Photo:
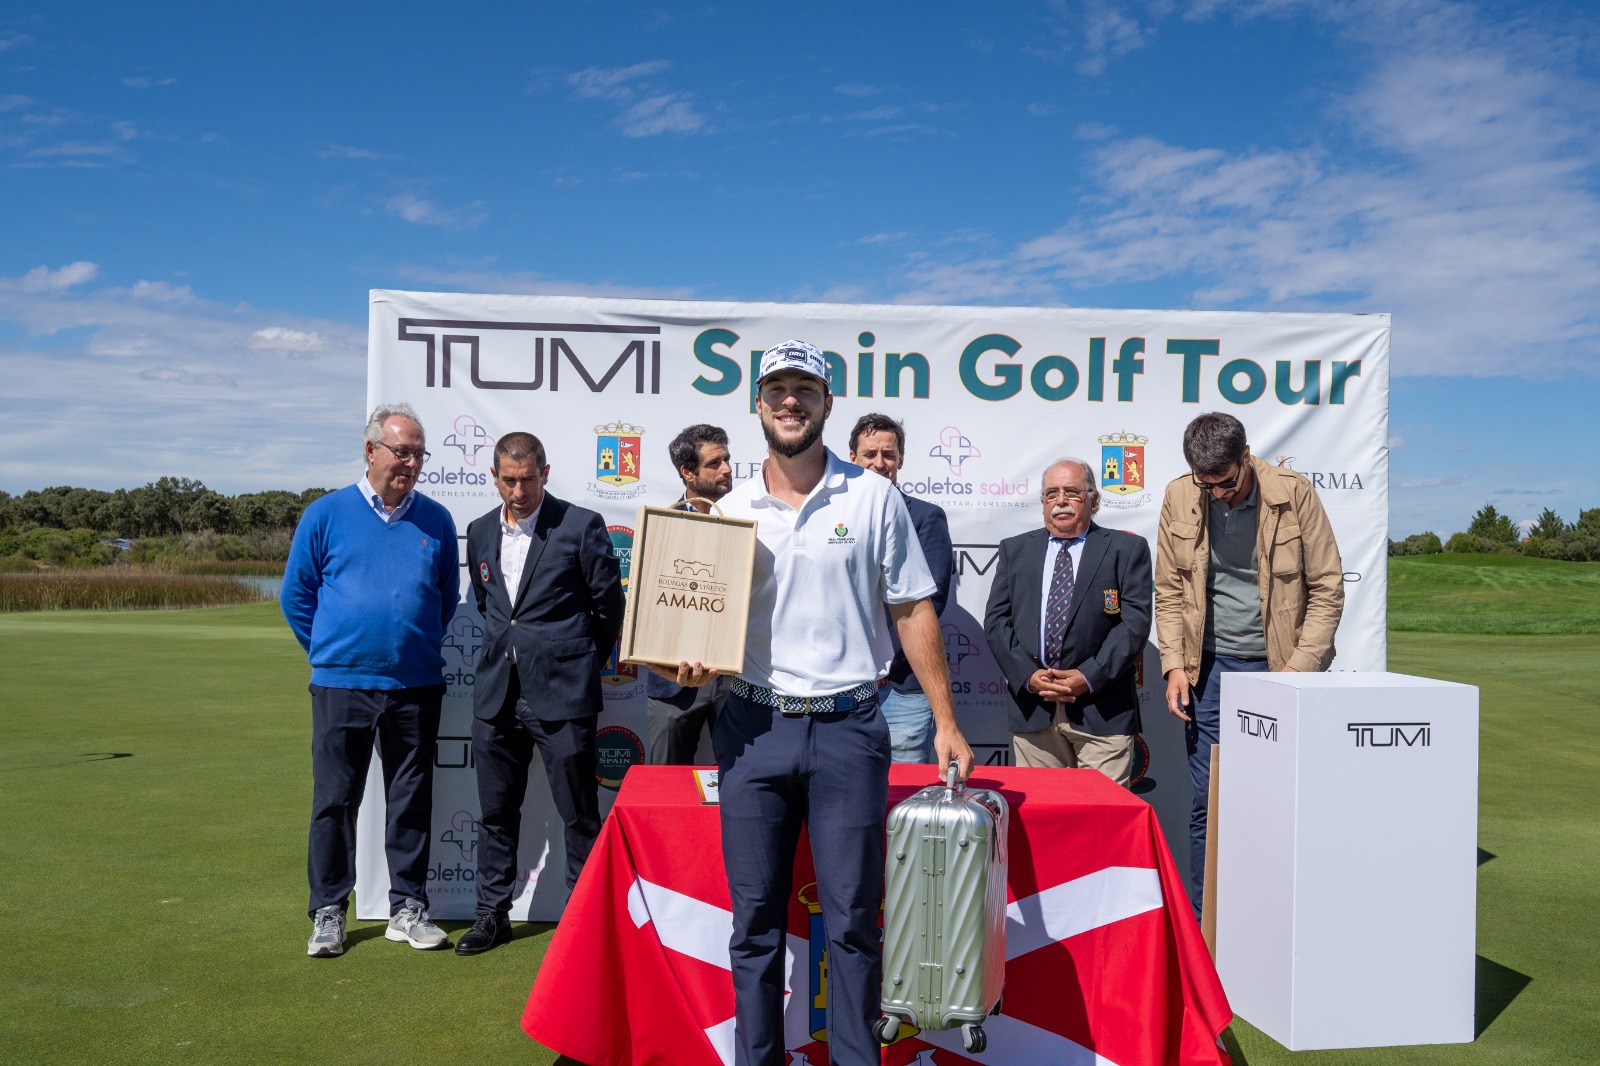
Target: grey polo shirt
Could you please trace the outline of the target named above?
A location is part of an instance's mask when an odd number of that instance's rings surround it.
[[[1262,620],[1256,540],[1259,510],[1259,487],[1257,483],[1246,499],[1230,509],[1216,499],[1210,499],[1208,507],[1208,534],[1209,554],[1206,625],[1202,645],[1206,652],[1243,658],[1266,659],[1266,645]]]

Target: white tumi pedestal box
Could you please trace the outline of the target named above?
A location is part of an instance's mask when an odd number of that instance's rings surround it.
[[[1291,1050],[1470,1042],[1474,1036],[1478,693],[1474,687],[1391,673],[1225,674],[1221,689],[1215,961],[1234,1012]]]

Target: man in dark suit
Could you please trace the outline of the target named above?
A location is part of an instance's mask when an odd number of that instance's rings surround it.
[[[648,760],[653,765],[694,765],[702,733],[711,730],[730,689],[731,678],[720,677],[699,688],[681,686],[650,671],[643,672],[648,700],[649,745]],[[683,495],[672,505],[675,509],[705,514],[732,489],[733,473],[726,431],[714,425],[696,424],[685,428],[669,444],[669,458],[682,479]]]
[[[882,679],[879,695],[880,707],[890,730],[892,762],[927,764],[934,762],[933,719],[930,702],[899,644],[894,626],[889,627],[896,651],[887,676]],[[899,493],[907,508],[937,590],[929,597],[937,617],[947,605],[953,580],[954,560],[947,516],[941,507],[905,493],[902,488]],[[849,457],[851,462],[882,475],[899,488],[897,478],[905,457],[905,437],[903,424],[887,415],[875,412],[861,416],[851,431]]]
[[[1005,676],[1013,702],[1009,716],[1017,765],[1095,768],[1125,787],[1132,780],[1133,738],[1141,729],[1135,671],[1151,627],[1153,589],[1150,550],[1142,537],[1100,527],[1091,521],[1100,501],[1092,470],[1082,459],[1060,459],[1046,469],[1041,485],[1045,527],[1002,541],[985,617],[986,639]]]
[[[501,437],[493,452],[492,475],[504,504],[469,524],[467,538],[468,573],[486,634],[474,681],[473,753],[481,808],[477,855],[475,922],[455,947],[458,954],[477,955],[511,939],[509,912],[515,878],[522,805],[533,749],[538,748],[564,828],[568,886],[574,885],[600,828],[597,786],[596,722],[601,706],[600,669],[622,626],[624,603],[619,567],[601,516],[545,493],[550,469],[540,440],[521,431]]]

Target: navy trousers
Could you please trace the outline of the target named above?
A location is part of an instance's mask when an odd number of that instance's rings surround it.
[[[480,915],[508,912],[515,887],[517,855],[529,769],[535,748],[541,757],[556,810],[563,822],[567,885],[572,889],[597,838],[601,822],[598,799],[596,715],[570,720],[539,719],[521,695],[516,675],[500,713],[491,719],[474,718],[472,744],[480,806],[476,872],[476,912]]]
[[[387,690],[340,689],[311,685],[313,801],[308,850],[309,913],[329,905],[345,906],[356,879],[355,834],[357,815],[376,738],[382,769],[386,801],[385,851],[390,875],[390,910],[394,914],[409,897],[427,903],[426,877],[429,863],[435,755],[444,685]]]
[[[1268,672],[1269,666],[1265,659],[1246,659],[1203,652],[1199,669],[1198,684],[1191,689],[1190,721],[1185,726],[1186,744],[1191,775],[1192,801],[1190,825],[1192,899],[1196,918],[1200,918],[1204,887],[1212,745],[1219,743],[1221,674],[1228,672]]]
[[[783,1011],[787,920],[794,889],[792,872],[801,826],[808,826],[827,941],[828,1036],[830,1057],[835,1066],[877,1066],[881,1055],[870,1025],[880,1015],[881,947],[879,913],[884,891],[884,834],[890,755],[889,730],[874,697],[850,711],[790,718],[731,693],[712,731],[718,761],[723,854],[732,903],[734,929],[730,944],[736,1015],[735,1066],[781,1066],[785,1061]]]

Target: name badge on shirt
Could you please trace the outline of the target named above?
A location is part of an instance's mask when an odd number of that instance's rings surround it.
[[[480,561],[479,572],[481,580],[486,583],[490,582],[492,577],[490,567],[487,561]]]
[[[1120,614],[1120,602],[1118,590],[1114,589],[1103,589],[1104,607],[1104,613],[1109,614]]]

